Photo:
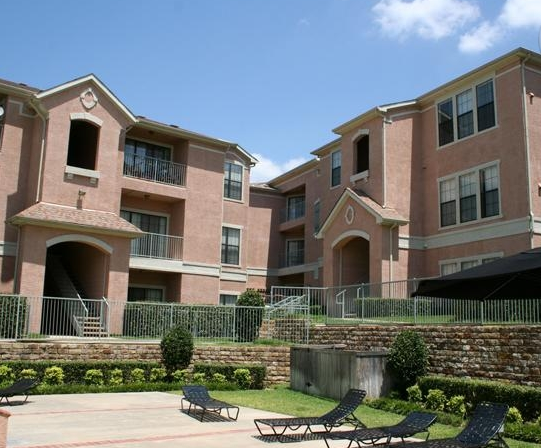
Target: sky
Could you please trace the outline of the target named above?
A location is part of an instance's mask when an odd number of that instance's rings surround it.
[[[46,0],[0,0],[0,18],[4,35],[0,61],[0,78],[45,90],[91,73],[95,74],[134,114],[238,144],[260,161],[252,170],[251,182],[266,181],[312,158],[310,153],[338,137],[331,129],[376,106],[413,99],[485,63],[519,47],[541,52],[541,0],[159,0]]]

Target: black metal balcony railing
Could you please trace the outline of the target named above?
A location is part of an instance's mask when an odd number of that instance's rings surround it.
[[[126,176],[170,185],[182,186],[186,186],[186,165],[155,158],[132,154],[124,153],[124,160],[123,174]]]
[[[181,237],[166,235],[151,233],[146,233],[145,235],[139,238],[132,240],[131,245],[131,250],[130,255],[132,256],[150,258],[156,258],[174,260],[182,260],[182,254],[183,238]]]

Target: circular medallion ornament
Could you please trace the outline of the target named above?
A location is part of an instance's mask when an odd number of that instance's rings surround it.
[[[348,225],[351,225],[355,217],[355,212],[354,208],[350,205],[349,205],[346,210],[345,215],[345,220]]]
[[[96,95],[94,93],[91,88],[87,88],[80,96],[80,99],[85,109],[89,110],[96,106],[98,99]]]

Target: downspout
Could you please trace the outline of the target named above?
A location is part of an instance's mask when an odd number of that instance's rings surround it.
[[[394,223],[393,225],[389,227],[389,277],[389,281],[392,282],[394,277],[393,270],[393,261],[394,263],[393,254],[393,230],[398,227],[398,224]]]
[[[37,203],[40,202],[42,193],[43,169],[44,157],[46,145],[46,131],[47,127],[48,113],[42,109],[41,105],[33,98],[30,101],[30,103],[42,121],[42,129],[40,149],[40,154],[37,185],[35,202]]]
[[[529,226],[530,244],[530,248],[533,248],[534,224],[534,214],[532,204],[531,174],[530,165],[530,151],[528,117],[526,98],[527,94],[526,90],[525,71],[525,63],[530,59],[530,55],[529,55],[522,59],[521,64],[522,99],[524,142],[526,157],[526,178],[527,186],[528,208]]]
[[[377,110],[382,118],[381,139],[382,137],[382,207],[386,209],[387,195],[387,190],[386,186],[387,176],[387,171],[386,154],[387,150],[386,145],[386,124],[391,124],[393,120],[385,115],[387,111],[386,109],[381,107],[377,107]]]

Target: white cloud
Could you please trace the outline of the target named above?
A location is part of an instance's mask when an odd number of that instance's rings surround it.
[[[500,22],[512,28],[533,27],[541,26],[541,2],[538,0],[506,0],[499,18]]]
[[[301,157],[291,159],[281,164],[264,157],[263,155],[254,153],[254,157],[258,159],[258,163],[251,170],[251,182],[263,182],[268,181],[302,164],[308,160]]]
[[[310,26],[310,21],[306,18],[302,18],[297,22],[298,26],[303,26],[307,27]]]
[[[417,35],[426,39],[439,39],[453,34],[467,23],[474,21],[480,16],[480,10],[476,4],[468,0],[414,0],[410,1],[400,0],[381,0],[372,9],[376,16],[376,20],[385,34],[393,38],[404,39],[412,35]]]
[[[500,39],[504,31],[499,24],[495,24],[485,21],[477,27],[461,36],[459,43],[459,50],[465,53],[475,53],[483,51],[489,48]]]

